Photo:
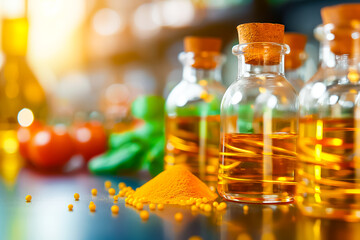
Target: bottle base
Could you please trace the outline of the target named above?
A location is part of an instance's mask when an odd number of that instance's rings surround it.
[[[219,192],[220,196],[229,201],[244,203],[263,204],[274,204],[293,203],[294,201],[294,196],[279,194],[266,195],[262,194],[241,194],[223,193]]]

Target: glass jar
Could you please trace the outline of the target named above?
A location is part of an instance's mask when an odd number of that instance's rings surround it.
[[[290,52],[285,58],[285,74],[286,78],[292,85],[298,94],[305,83],[305,73],[304,64],[307,58],[307,55],[305,51],[305,47],[307,39],[305,35],[297,33],[285,33],[284,43],[290,47]]]
[[[221,106],[221,129],[220,152],[219,182],[218,189],[220,195],[229,200],[242,202],[259,203],[269,203],[292,202],[295,192],[294,173],[295,169],[298,116],[298,105],[297,94],[294,89],[284,76],[284,55],[288,53],[289,49],[287,45],[274,42],[253,42],[233,46],[233,54],[238,57],[238,79],[227,90],[223,98]]]
[[[224,57],[220,53],[221,40],[210,38],[187,38],[188,40],[195,39],[194,41],[200,43],[202,49],[197,52],[197,46],[193,49],[185,49],[186,51],[179,54],[179,59],[183,65],[183,78],[170,92],[166,101],[166,140],[165,169],[174,165],[182,165],[188,168],[191,172],[210,185],[215,187],[217,182],[220,127],[220,103],[225,90],[221,83],[221,67],[224,61]],[[217,49],[213,49],[214,44],[218,45]],[[214,43],[207,47],[209,41]]]
[[[359,94],[360,90],[359,65],[359,60],[358,56],[360,44],[360,30],[350,26],[327,24],[323,26],[324,37],[321,44],[323,48],[331,52],[329,58],[323,56],[323,66],[305,86],[301,91],[299,96],[300,102],[300,123],[299,128],[297,182],[298,180],[297,197],[298,206],[303,214],[310,216],[343,219],[349,221],[360,220],[360,168],[359,161],[360,157],[359,110]]]

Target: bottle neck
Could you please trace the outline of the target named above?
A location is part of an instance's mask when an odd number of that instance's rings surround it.
[[[6,18],[2,20],[1,44],[4,54],[8,56],[18,56],[22,57],[26,56],[27,52],[28,29],[28,21],[24,16],[19,18]]]
[[[243,54],[238,55],[238,77],[246,77],[251,75],[266,74],[284,75],[284,55],[280,56],[280,61],[276,64],[267,64],[257,65],[249,63],[248,62]]]
[[[183,69],[183,80],[193,83],[197,83],[200,81],[204,81],[204,80],[209,82],[216,81],[220,82],[221,80],[221,69],[220,67],[213,69],[203,69],[195,68],[190,65],[185,65]]]
[[[181,52],[178,59],[182,62],[183,66],[183,80],[193,83],[196,83],[200,81],[206,81],[210,82],[215,81],[221,82],[221,68],[224,61],[224,57],[218,53],[214,54],[209,53],[195,54],[191,52]]]
[[[267,74],[278,75],[284,75],[284,55],[289,53],[289,48],[286,44],[282,44],[271,42],[255,42],[245,44],[235,45],[232,50],[233,54],[238,57],[238,77],[247,77],[251,75]]]

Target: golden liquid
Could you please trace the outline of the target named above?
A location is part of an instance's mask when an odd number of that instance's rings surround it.
[[[165,167],[176,165],[182,165],[186,167],[203,181],[211,183],[216,183],[218,178],[218,162],[220,130],[220,115],[215,116],[199,117],[166,117],[166,144]]]
[[[352,118],[346,119],[304,119],[300,120],[298,151],[299,165],[297,169],[298,193],[297,201],[302,212],[306,215],[319,217],[336,218],[352,221],[356,221],[360,220],[360,123]]]
[[[0,70],[0,173],[4,181],[11,185],[15,183],[17,174],[21,167],[23,162],[18,151],[18,145],[16,131],[20,123],[25,123],[29,125],[33,119],[45,121],[47,117],[47,111],[48,111],[45,92],[30,68],[26,60],[27,43],[28,23],[26,18],[22,17],[23,18],[5,19],[2,20],[2,49],[4,53],[4,62]],[[24,108],[30,109],[33,114],[21,115],[17,114]]]
[[[221,141],[220,163],[219,174],[219,192],[224,198],[235,201],[265,203],[288,202],[292,201],[295,193],[294,173],[295,169],[296,153],[296,134],[281,133],[265,134],[243,134],[233,133],[231,134],[226,134]]]

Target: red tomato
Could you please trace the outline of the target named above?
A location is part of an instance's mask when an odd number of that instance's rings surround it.
[[[29,159],[29,145],[32,138],[36,133],[37,132],[43,128],[43,126],[40,122],[35,120],[30,126],[26,127],[19,127],[17,132],[17,136],[19,144],[19,151],[22,157],[26,159]]]
[[[107,150],[107,137],[106,132],[104,128],[101,123],[96,121],[79,124],[74,125],[73,130],[73,136],[77,152],[83,156],[85,160],[89,160],[93,157],[99,155]]]
[[[55,126],[53,127],[46,127],[36,133],[31,140],[29,146],[30,160],[35,166],[46,169],[55,169],[60,168],[66,164],[74,154],[75,150],[72,138],[67,131],[66,127],[62,126]]]

